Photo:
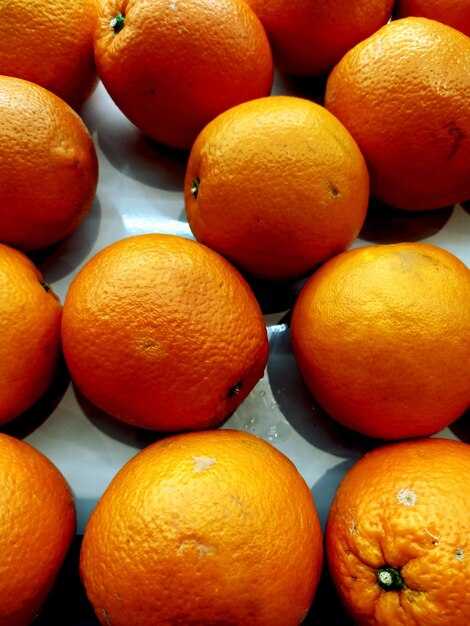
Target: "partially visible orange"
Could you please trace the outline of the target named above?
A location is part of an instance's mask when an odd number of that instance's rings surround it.
[[[189,149],[200,130],[219,113],[243,101],[270,94],[273,77],[273,65],[271,51],[264,29],[255,14],[243,0],[105,0],[99,27],[95,34],[95,54],[99,75],[112,98],[125,115],[145,134],[162,143],[179,148]]]
[[[291,327],[292,345],[301,373],[313,394],[329,415],[348,427],[370,436],[386,439],[399,439],[434,434],[462,415],[470,405],[470,381],[465,364],[470,363],[470,270],[452,254],[431,244],[415,243],[363,247],[346,252],[325,263],[306,284],[294,306]]]
[[[468,477],[470,473],[470,445],[446,439],[425,439],[384,446],[369,452],[350,469],[339,486],[331,507],[325,531],[326,552],[331,573],[342,601],[358,626],[467,626],[470,622],[470,597],[467,591],[467,582],[470,575],[469,543],[470,531],[470,495],[468,489]]]
[[[150,234],[123,239],[102,250],[82,268],[70,286],[65,300],[62,327],[63,350],[72,378],[82,392],[95,404],[117,418],[143,428],[167,431],[208,428],[221,422],[242,402],[263,374],[268,354],[267,334],[261,310],[250,288],[234,267],[213,251],[191,240],[171,235]]]
[[[247,0],[249,4],[258,16],[266,30],[273,49],[274,61],[281,71],[296,75],[319,75],[328,73],[345,53],[355,45],[372,34],[388,21],[395,0],[330,0],[321,2],[309,0]]]
[[[284,96],[273,96],[241,104],[223,113],[205,127],[193,145],[187,167],[185,186],[185,203],[188,222],[196,238],[225,256],[249,274],[268,279],[287,279],[297,277],[310,271],[318,264],[347,248],[358,235],[366,214],[369,190],[367,169],[363,158],[354,140],[338,120],[322,107],[306,99]]]
[[[435,20],[448,25],[470,36],[470,0],[397,0],[396,8],[398,17],[419,16]]]
[[[38,84],[55,93],[76,109],[91,95],[97,81],[93,49],[93,33],[97,24],[101,0],[82,0],[78,1],[62,0],[3,0],[0,4],[0,74],[22,78]]]
[[[298,626],[306,616],[318,584],[323,558],[322,534],[314,502],[309,488],[291,461],[270,444],[250,434],[232,430],[218,430],[174,436],[153,444],[138,454],[118,472],[94,509],[86,528],[81,551],[80,568],[82,579],[99,621],[104,626],[201,626],[241,625],[258,626]]]
[[[76,518],[73,495],[63,476],[57,468],[47,457],[27,443],[22,442],[4,434],[0,434],[0,548],[1,556],[0,579],[0,626],[27,626],[32,623],[52,587],[75,534]]]
[[[325,105],[348,129],[357,142],[366,160],[371,178],[371,194],[384,203],[406,210],[422,210],[439,208],[468,200],[470,196],[470,110],[468,98],[470,91],[470,38],[450,27],[433,20],[409,17],[392,22],[348,52],[337,65],[329,76],[326,88]]]
[[[32,250],[49,246],[71,234],[78,226],[89,210],[95,197],[98,175],[98,162],[93,142],[85,125],[76,112],[57,96],[42,87],[21,79],[0,75],[0,242],[25,250]]]
[[[43,394],[52,381],[56,368],[60,352],[60,329],[62,308],[60,302],[33,263],[21,252],[0,244],[0,332],[2,339],[0,343],[0,425],[10,421],[27,409]]]

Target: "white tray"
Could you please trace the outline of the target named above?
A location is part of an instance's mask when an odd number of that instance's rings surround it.
[[[70,282],[85,262],[106,245],[127,236],[149,232],[165,232],[191,237],[184,210],[183,187],[186,155],[149,142],[119,111],[100,85],[81,113],[93,137],[99,157],[100,175],[96,201],[86,220],[72,236],[51,251],[37,255],[37,262],[63,303]],[[345,472],[364,452],[379,443],[342,428],[313,406],[313,401],[301,379],[291,352],[285,313],[292,306],[293,296],[301,285],[258,285],[257,292],[263,303],[270,339],[270,354],[266,374],[243,404],[222,427],[245,429],[267,439],[291,458],[311,488],[323,524],[336,488]],[[63,472],[75,494],[78,514],[78,534],[82,534],[91,511],[114,475],[130,457],[158,438],[157,434],[130,427],[108,416],[93,406],[76,391],[63,372],[51,390],[34,408],[2,430],[22,438],[45,453]],[[411,240],[429,241],[448,249],[466,263],[470,265],[470,215],[460,205],[452,209],[426,213],[371,212],[360,238],[353,246]],[[288,81],[277,76],[273,92],[312,97],[318,94],[317,83],[309,81]],[[439,435],[469,441],[469,427],[463,418]]]

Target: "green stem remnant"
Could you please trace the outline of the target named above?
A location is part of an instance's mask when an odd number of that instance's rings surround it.
[[[386,565],[376,570],[378,584],[383,590],[388,591],[395,591],[405,589],[406,587],[405,585],[399,569],[392,568],[391,566]]]
[[[230,398],[239,393],[241,389],[242,385],[242,381],[240,380],[234,386],[230,388],[227,394],[227,397]]]
[[[43,287],[47,294],[51,289],[49,285],[44,281],[40,281],[41,286]]]
[[[197,179],[193,179],[193,187],[191,188],[191,192],[194,196],[195,199],[197,199],[199,187],[200,185],[200,180],[198,177]]]
[[[119,12],[110,22],[110,27],[114,30],[114,34],[118,34],[124,27],[125,23],[125,15]]]

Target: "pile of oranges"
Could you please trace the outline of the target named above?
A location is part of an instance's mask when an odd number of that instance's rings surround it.
[[[464,591],[470,568],[470,501],[464,485],[470,469],[469,443],[430,437],[463,416],[470,405],[470,269],[457,257],[435,244],[405,241],[352,248],[371,211],[429,215],[470,199],[470,1],[336,0],[327,3],[245,0],[87,0],[83,2],[20,0],[0,4],[0,426],[14,421],[39,400],[65,365],[78,392],[113,418],[162,435],[118,471],[89,518],[81,547],[80,576],[99,623],[114,626],[299,626],[311,610],[324,562],[347,613],[358,625],[465,626],[470,622],[470,603]],[[152,231],[112,242],[77,268],[62,304],[40,271],[41,262],[84,223],[101,188],[96,144],[80,113],[100,79],[114,104],[150,141],[186,167],[181,189],[190,238]],[[302,285],[289,315],[292,353],[309,392],[332,420],[378,441],[346,473],[333,499],[324,531],[309,487],[291,460],[271,444],[247,432],[218,428],[249,396],[269,364],[269,343],[263,311],[252,285]],[[0,626],[27,626],[34,620],[54,584],[76,530],[75,501],[65,478],[46,456],[28,444],[0,432]],[[298,76],[323,86],[321,101],[272,93],[274,74]]]

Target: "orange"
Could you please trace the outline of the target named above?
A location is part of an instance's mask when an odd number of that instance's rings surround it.
[[[32,405],[44,392],[50,384],[55,373],[60,351],[60,329],[62,308],[59,301],[43,278],[40,272],[24,254],[0,243],[0,332],[2,339],[0,346],[0,425],[12,420]]]
[[[356,140],[367,162],[371,179],[371,194],[384,203],[403,209],[414,210],[435,209],[467,200],[470,196],[470,108],[467,103],[470,89],[470,38],[448,26],[423,18],[407,18],[390,23],[348,52],[330,74],[326,87],[325,106],[343,122]]]
[[[98,167],[95,149],[91,138],[82,120],[64,101],[47,90],[28,81],[9,77],[0,76],[0,201],[0,242],[26,250],[43,248],[59,241],[75,230],[90,208],[94,198],[97,183]]]
[[[322,107],[304,99],[285,96],[273,96],[241,104],[222,114],[206,126],[193,145],[188,163],[185,184],[185,203],[188,221],[195,238],[213,248],[252,275],[270,279],[288,279],[307,273],[317,264],[347,248],[357,236],[365,218],[368,200],[368,175],[364,160],[355,142],[343,126]]]
[[[256,16],[243,0],[111,0],[105,0],[99,26],[95,35],[95,52],[98,72],[107,90],[119,108],[141,131],[156,140],[174,147],[189,149],[198,133],[210,120],[223,111],[246,100],[269,95],[272,86],[273,70],[271,50],[264,30]]]
[[[270,444],[250,434],[232,430],[220,430],[174,436],[151,445],[128,462],[114,478],[93,512],[85,531],[80,560],[81,577],[101,625],[130,626],[205,625],[298,626],[306,615],[318,584],[323,555],[321,529],[311,492],[291,461]]]
[[[470,406],[470,380],[464,364],[470,362],[470,272],[466,266],[447,251],[425,243],[405,244],[364,247],[346,252],[327,262],[306,284],[294,306],[291,329],[293,350],[302,375],[316,399],[331,416],[346,426],[371,436],[386,439],[397,439],[428,435],[436,432],[456,419]]]
[[[369,452],[350,469],[339,486],[330,510],[325,532],[326,549],[330,570],[342,601],[358,626],[466,626],[470,621],[470,597],[466,590],[470,573],[469,548],[470,526],[470,496],[468,490],[468,478],[470,471],[470,445],[445,439],[425,439],[384,446]]]
[[[470,0],[397,0],[397,13],[399,17],[418,16],[429,18],[441,22],[459,30],[470,37]]]
[[[231,265],[213,251],[193,241],[172,235],[150,234],[124,239],[101,251],[82,268],[70,287],[65,300],[62,329],[63,350],[72,378],[82,392],[95,404],[117,418],[144,428],[169,431],[205,428],[216,425],[240,404],[263,374],[268,354],[267,334],[260,308],[248,285]]]
[[[282,72],[299,75],[319,75],[329,72],[333,67],[349,49],[373,33],[386,23],[391,14],[394,0],[332,0],[317,2],[310,0],[247,0],[249,4],[258,16],[266,30],[272,46],[275,63]]]
[[[0,520],[1,524],[0,543],[1,558],[0,579],[0,626],[27,626],[32,622],[52,587],[75,533],[75,508],[73,496],[62,474],[50,460],[32,446],[0,433]]]
[[[93,50],[93,33],[98,19],[100,4],[99,0],[83,0],[79,2],[66,0],[0,0],[0,74],[22,78],[38,84],[55,93],[76,109],[91,95],[97,81]]]

